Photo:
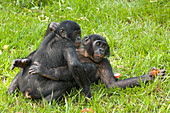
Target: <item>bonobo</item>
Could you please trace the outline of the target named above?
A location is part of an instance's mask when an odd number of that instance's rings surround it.
[[[42,41],[38,49],[33,53],[32,54],[30,60],[27,61],[30,61],[25,63],[29,65],[28,66],[24,66],[24,68],[18,77],[15,77],[10,86],[8,90],[9,93],[13,93],[16,88],[17,87],[24,94],[29,98],[35,98],[35,99],[44,97],[48,102],[54,99],[57,99],[61,97],[63,93],[64,93],[70,89],[71,89],[72,85],[71,80],[74,80],[82,88],[84,93],[86,97],[90,98],[91,94],[89,88],[88,81],[86,77],[86,73],[82,65],[79,61],[76,53],[74,44],[73,43],[77,38],[80,39],[81,34],[81,30],[79,25],[76,22],[72,21],[62,21],[53,32],[49,33],[47,37]],[[71,77],[68,82],[67,80],[69,77],[62,78],[65,79],[60,81],[55,81],[54,82],[53,77],[47,78],[45,74],[39,75],[41,74],[36,74],[32,75],[32,70],[35,66],[34,67],[35,62],[39,63],[47,69],[50,69],[59,67],[63,66],[67,66],[67,70],[69,70]],[[20,66],[18,62],[16,64]]]
[[[153,80],[154,78],[152,75],[151,70],[148,74],[137,77],[135,77],[123,80],[117,81],[113,74],[111,65],[107,58],[103,58],[106,56],[108,56],[110,55],[109,46],[105,39],[102,36],[94,34],[95,35],[91,35],[84,37],[83,42],[84,47],[82,48],[77,49],[77,53],[80,61],[85,69],[86,73],[88,73],[87,76],[90,83],[98,82],[100,80],[105,84],[108,89],[118,87],[125,89],[127,87],[141,86],[139,81],[142,80],[142,82],[145,82]],[[63,66],[59,68],[45,69],[45,67],[38,63],[35,63],[34,69],[33,67],[32,70],[32,74],[37,74],[41,75],[45,74],[48,79],[53,78],[54,82],[56,81],[58,76],[65,76],[65,77],[69,75],[70,77],[71,71],[70,73],[67,66]],[[165,70],[160,70],[158,75],[163,76],[164,76],[165,72]],[[76,82],[73,81],[73,87],[78,85],[76,83]],[[69,80],[72,81],[72,79]]]
[[[116,79],[113,74],[112,68],[110,63],[107,58],[103,58],[106,56],[108,56],[110,55],[109,46],[105,39],[102,36],[94,34],[95,35],[85,36],[82,42],[84,46],[84,48],[81,48],[77,50],[77,52],[79,59],[82,64],[84,64],[88,65],[85,69],[90,67],[88,67],[90,65],[91,70],[96,70],[96,73],[91,75],[89,74],[88,73],[88,77],[91,82],[91,83],[96,82],[99,80],[100,80],[105,84],[107,88],[112,88],[119,87],[124,89],[127,87],[141,86],[140,85],[140,80],[142,80],[142,82],[145,82],[153,80],[154,78],[152,75],[152,68],[151,70],[148,74],[137,77],[135,77],[118,81]],[[163,69],[159,71],[159,75],[162,76],[164,76],[165,72],[165,70]]]

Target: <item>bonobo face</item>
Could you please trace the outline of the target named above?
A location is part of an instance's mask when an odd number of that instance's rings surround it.
[[[78,47],[79,49],[81,42],[81,30],[75,30],[72,34],[71,38],[72,36],[74,38],[75,36],[75,40],[74,43],[77,49]]]
[[[90,57],[94,62],[98,62],[97,63],[102,61],[102,60],[105,56],[109,56],[110,54],[109,46],[105,39],[101,36],[99,35],[94,34],[92,35],[86,36],[83,40],[83,44],[86,51]]]
[[[72,40],[73,42],[74,43],[75,43],[76,48],[79,48],[81,43],[81,29],[79,25],[80,24],[75,23],[77,22],[67,20],[66,21],[62,21],[60,24],[60,27],[64,27],[66,31],[68,38]]]
[[[93,43],[93,47],[94,53],[93,54],[93,58],[95,62],[100,62],[103,58],[105,55],[108,48],[108,44],[104,41],[100,40],[95,40]]]

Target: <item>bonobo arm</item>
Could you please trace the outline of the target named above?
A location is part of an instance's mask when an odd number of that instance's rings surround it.
[[[56,34],[53,32],[49,33],[49,35],[45,38],[44,38],[40,45],[38,49],[44,49],[44,47],[46,47],[51,40],[55,37],[56,37]]]
[[[105,65],[101,67],[103,68],[99,70],[101,70],[101,78],[102,82],[104,82],[107,88],[112,88],[119,87],[125,89],[127,87],[141,86],[140,85],[140,81],[145,82],[147,82],[153,80],[154,78],[151,74],[151,70],[147,75],[143,75],[138,77],[134,77],[118,81],[116,81],[115,77],[113,75],[112,68],[108,60],[106,58],[102,63],[102,65]],[[160,76],[164,76],[165,72],[165,70],[160,70],[159,74]]]
[[[113,73],[112,68],[109,61],[107,60],[109,59],[103,58],[103,60],[98,64],[97,65],[98,70],[99,70],[97,74],[99,74],[100,78],[103,84],[104,83],[105,84],[107,88],[109,88],[111,84],[112,84],[118,80],[114,77]]]
[[[55,68],[48,69],[37,62],[34,62],[34,65],[31,66],[29,70],[29,74],[35,75],[33,74],[38,74],[44,77],[48,78],[52,80],[63,81],[70,81],[72,80],[72,76],[70,70],[69,72],[68,66],[64,66]]]
[[[85,95],[85,97],[91,98],[89,97],[91,97],[90,86],[90,81],[87,79],[86,72],[79,60],[77,54],[75,50],[74,44],[70,41],[65,43],[65,47],[63,49],[63,54],[65,59],[66,59],[68,66],[69,71],[71,72],[73,77],[77,83],[80,87],[81,88],[83,88],[82,92],[83,91]]]
[[[12,71],[15,67],[20,67],[21,69],[20,70],[18,74],[17,72],[17,74],[10,84],[9,88],[8,89],[8,94],[10,94],[14,93],[17,88],[19,83],[18,82],[19,79],[23,72],[23,69],[22,68],[24,68],[28,66],[31,62],[31,60],[30,60],[36,51],[37,50],[34,51],[27,56],[26,58],[20,59],[15,59],[12,64],[11,67]]]

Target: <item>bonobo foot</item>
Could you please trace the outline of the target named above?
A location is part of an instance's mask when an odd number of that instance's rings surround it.
[[[59,24],[60,23],[52,22],[49,24],[49,29],[50,27],[51,31],[54,31],[57,27]]]
[[[31,62],[31,60],[29,59],[17,59],[13,60],[13,62],[11,66],[11,70],[12,70],[16,67],[24,68],[28,66]]]
[[[148,81],[153,81],[154,80],[156,76],[160,76],[160,78],[164,78],[163,77],[165,74],[165,69],[162,69],[160,70],[154,67],[154,69],[153,67],[147,75],[143,75],[144,78],[145,76],[145,80]]]
[[[53,22],[52,21],[49,25],[45,34],[45,37],[44,38],[48,36],[48,34],[52,32],[56,29],[59,24],[60,23]]]

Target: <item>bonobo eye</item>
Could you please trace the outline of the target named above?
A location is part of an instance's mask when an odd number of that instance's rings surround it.
[[[107,46],[104,44],[101,46],[104,48]]]
[[[73,35],[80,36],[81,32],[78,30],[73,33],[75,34]]]
[[[85,41],[86,43],[89,39],[90,38],[85,38],[84,42]]]
[[[90,39],[89,36],[87,36],[85,37],[84,38],[82,42],[84,46],[85,44],[85,46],[90,43]]]
[[[96,45],[99,46],[100,46],[100,42],[97,42]]]

